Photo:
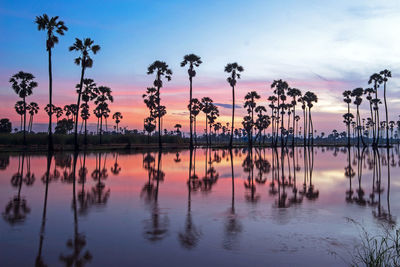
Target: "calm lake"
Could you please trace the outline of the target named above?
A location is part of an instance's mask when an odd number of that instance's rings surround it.
[[[359,227],[350,220],[358,222],[372,233],[384,227],[395,227],[400,211],[399,152],[397,148],[379,150],[351,148],[273,149],[248,150],[196,149],[192,154],[189,150],[133,153],[124,152],[80,153],[76,158],[70,153],[56,153],[49,162],[46,154],[0,154],[0,205],[2,216],[0,223],[0,266],[73,266],[218,266],[343,266],[350,262],[356,246],[361,243]]]

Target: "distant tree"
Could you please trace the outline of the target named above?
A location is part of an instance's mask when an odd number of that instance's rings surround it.
[[[357,137],[358,141],[357,140],[357,144],[359,147],[360,139],[360,135],[363,145],[365,145],[365,143],[363,139],[362,130],[361,120],[359,110],[359,106],[361,105],[362,101],[362,96],[364,93],[364,92],[363,88],[356,88],[351,92],[351,96],[354,97],[355,97],[354,104],[355,104],[357,109],[356,116]]]
[[[55,133],[58,134],[66,134],[70,132],[73,129],[74,123],[72,119],[65,119],[65,118],[63,119],[58,121],[56,126],[55,129]]]
[[[188,108],[190,111],[191,109],[192,120],[194,123],[194,127],[195,143],[197,146],[197,135],[196,131],[197,117],[201,110],[201,103],[197,98],[193,98],[191,102],[191,108],[189,103]]]
[[[23,104],[23,122],[24,120],[23,127],[23,140],[25,146],[26,144],[26,114],[27,108],[26,101],[26,97],[30,96],[33,92],[33,89],[37,87],[38,85],[36,81],[34,81],[35,77],[30,73],[26,73],[26,72],[21,71],[11,77],[9,81],[11,83],[12,87],[12,88],[19,97],[22,98]]]
[[[81,117],[83,121],[84,125],[84,144],[87,145],[87,121],[90,117],[89,104],[89,102],[95,99],[99,93],[95,83],[93,79],[87,78],[86,77],[83,81],[83,86],[81,94],[82,99],[83,103],[81,105]],[[79,94],[79,92],[80,84],[75,85]]]
[[[150,117],[152,116],[148,117],[144,120],[144,129],[148,134],[148,144],[149,142],[149,138],[151,134],[156,128],[155,121],[154,117]]]
[[[350,126],[352,119],[353,117],[354,119],[354,115],[350,113],[350,106],[351,100],[350,95],[351,97],[351,91],[349,90],[347,90],[343,92],[343,97],[344,97],[343,101],[347,104],[347,113],[346,113],[343,115],[344,119],[344,123],[346,124],[347,128],[347,135],[348,139],[347,142],[347,146],[350,146]]]
[[[12,125],[8,118],[2,118],[4,119],[0,119],[0,133],[11,133],[12,129]]]
[[[207,97],[203,97],[201,100],[201,104],[200,106],[201,110],[206,116],[206,126],[205,130],[207,146],[209,144],[208,131],[208,122],[209,116],[207,115],[211,112],[213,105],[213,101],[211,98]]]
[[[232,115],[231,130],[231,134],[230,138],[229,147],[232,147],[234,130],[234,124],[235,104],[235,88],[237,80],[241,78],[241,74],[240,73],[244,71],[244,68],[237,63],[236,62],[234,63],[230,63],[225,66],[225,72],[232,74],[227,79],[227,80],[230,85],[232,89]]]
[[[76,51],[79,53],[79,57],[75,59],[75,64],[81,67],[81,74],[79,86],[78,90],[77,111],[75,118],[75,125],[74,138],[75,150],[78,150],[79,146],[78,141],[78,124],[80,104],[82,94],[82,90],[84,82],[84,77],[86,68],[91,68],[93,65],[93,60],[90,55],[90,53],[96,54],[100,50],[100,46],[94,44],[94,41],[89,38],[85,38],[82,40],[76,38],[73,45],[69,47],[69,51]]]
[[[41,31],[41,30],[46,31],[47,36],[46,39],[46,49],[48,52],[48,60],[49,82],[49,107],[52,108],[53,107],[52,100],[52,48],[54,48],[54,45],[58,43],[58,37],[54,34],[64,35],[64,32],[68,30],[63,21],[59,20],[59,16],[49,18],[48,14],[44,14],[41,16],[37,16],[35,22],[38,26],[38,30]],[[48,139],[48,147],[51,152],[53,150],[52,127],[52,114],[53,112],[51,108],[48,112],[49,116],[49,121],[48,132],[49,134]]]
[[[293,122],[292,129],[293,127],[292,143],[292,147],[293,147],[295,143],[296,131],[295,127],[296,117],[296,107],[298,100],[299,97],[301,97],[301,92],[299,89],[295,88],[289,88],[287,94],[288,96],[292,97],[292,101],[291,102],[293,109]],[[300,117],[299,118],[300,120]]]
[[[113,102],[113,97],[111,94],[112,92],[110,88],[105,86],[99,86],[98,89],[98,95],[94,103],[97,105],[95,113],[97,113],[100,119],[100,132],[99,130],[100,136],[100,145],[102,141],[102,124],[103,122],[102,117],[107,118],[110,111],[108,107],[108,102]]]
[[[175,124],[174,129],[175,127],[177,135],[181,135],[181,131],[179,130],[183,127],[182,126],[181,124]]]
[[[376,73],[375,73],[370,76],[368,83],[369,84],[373,84],[373,93],[375,94],[375,98],[372,98],[371,101],[373,105],[373,111],[374,109],[373,116],[372,114],[371,118],[373,121],[373,128],[374,126],[373,135],[374,133],[373,140],[373,146],[375,146],[380,143],[379,142],[379,128],[380,124],[379,113],[379,104],[381,104],[381,102],[379,98],[378,97],[378,89],[383,82],[383,78],[380,74]]]
[[[35,102],[31,102],[28,106],[27,108],[29,112],[30,116],[30,117],[28,125],[28,131],[32,132],[33,120],[34,115],[38,113],[39,109],[39,107],[37,103]]]
[[[161,121],[162,109],[160,103],[160,90],[163,86],[162,79],[164,77],[169,81],[171,80],[172,72],[172,71],[169,67],[165,62],[160,61],[156,60],[158,61],[153,62],[148,68],[147,74],[149,75],[155,73],[156,77],[153,84],[157,88],[156,97],[156,103],[157,107],[156,111],[158,119],[158,138],[159,146],[160,148],[162,144],[161,141]]]
[[[20,131],[22,131],[23,120],[23,116],[25,112],[24,102],[22,101],[17,101],[14,107],[17,114],[20,115]]]
[[[123,117],[121,113],[122,112],[115,112],[112,117],[115,121],[116,125],[116,130],[118,133],[118,125]]]
[[[247,110],[248,115],[244,118],[243,125],[247,132],[249,145],[250,147],[252,146],[253,132],[253,128],[255,124],[254,115],[254,110],[256,107],[256,99],[260,99],[260,95],[255,91],[251,91],[246,94],[245,99],[244,108],[248,109]]]
[[[195,72],[194,67],[199,67],[202,62],[200,57],[194,54],[188,54],[190,55],[185,55],[183,60],[181,63],[181,67],[183,67],[189,64],[188,75],[189,75],[190,89],[189,109],[190,125],[190,146],[192,149],[193,145],[193,122],[192,107],[191,102],[192,104],[192,85],[193,79],[196,75],[196,70]]]

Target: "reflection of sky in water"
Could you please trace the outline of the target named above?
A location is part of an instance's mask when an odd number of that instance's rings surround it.
[[[81,153],[77,159],[75,188],[73,176],[73,154],[56,154],[50,168],[46,212],[43,212],[46,190],[46,170],[47,160],[45,155],[0,155],[0,202],[3,217],[0,223],[0,265],[31,265],[40,260],[49,265],[58,265],[62,262],[87,263],[97,266],[115,264],[136,265],[181,265],[230,264],[234,266],[275,264],[298,265],[344,265],[340,257],[350,260],[350,253],[358,239],[358,229],[345,218],[350,218],[360,222],[372,231],[391,220],[395,223],[400,210],[399,199],[398,163],[399,158],[395,149],[389,152],[391,169],[390,193],[388,198],[387,160],[385,149],[375,155],[376,163],[380,158],[381,185],[374,172],[374,154],[372,150],[360,152],[364,157],[362,161],[357,160],[358,150],[352,150],[350,160],[352,171],[347,167],[346,175],[354,175],[350,184],[344,173],[348,164],[347,149],[340,150],[315,148],[313,165],[310,150],[305,155],[299,147],[294,154],[289,148],[290,158],[284,157],[284,181],[282,177],[281,150],[255,150],[250,156],[246,150],[233,150],[234,175],[235,179],[233,185],[229,151],[198,150],[193,154],[192,177],[199,177],[188,183],[190,151],[163,153],[159,164],[160,155],[156,152],[140,154],[91,153],[85,156]],[[359,181],[358,170],[363,172]],[[87,170],[82,168],[84,162]]]

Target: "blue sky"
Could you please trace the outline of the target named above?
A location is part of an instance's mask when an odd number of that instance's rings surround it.
[[[343,90],[366,85],[369,75],[385,68],[392,70],[394,77],[391,82],[389,91],[393,97],[392,107],[400,107],[394,98],[400,95],[398,76],[400,52],[400,36],[397,31],[400,20],[400,1],[196,1],[23,1],[1,1],[0,10],[0,69],[0,97],[15,97],[7,84],[8,77],[20,69],[34,73],[43,87],[37,94],[39,101],[45,98],[47,83],[47,57],[43,32],[38,32],[33,22],[36,15],[46,13],[51,16],[58,15],[70,29],[54,50],[54,74],[56,87],[60,92],[54,96],[61,102],[69,93],[74,100],[72,87],[77,83],[80,71],[73,63],[74,54],[67,51],[76,38],[90,37],[103,48],[95,58],[94,68],[88,71],[88,75],[100,83],[115,85],[115,92],[125,98],[120,101],[116,98],[116,105],[129,112],[129,102],[142,106],[140,95],[146,86],[151,84],[153,78],[146,75],[146,67],[156,59],[165,60],[175,73],[169,85],[172,89],[187,86],[186,71],[178,66],[184,54],[193,52],[201,56],[204,62],[199,69],[196,81],[200,87],[222,90],[225,82],[224,64],[237,60],[245,68],[242,84],[256,88],[238,88],[239,99],[248,90],[264,90],[266,95],[269,83],[274,79],[282,78],[291,81],[301,89],[320,91],[320,105],[315,110],[331,114],[342,112],[341,94]],[[184,112],[186,105],[178,106],[173,99],[168,99],[167,95],[164,99],[176,113]],[[215,96],[216,102],[230,103],[228,87],[226,92]],[[171,98],[182,93],[181,89],[171,90]]]

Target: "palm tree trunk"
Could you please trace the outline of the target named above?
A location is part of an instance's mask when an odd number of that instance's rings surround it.
[[[233,141],[234,127],[234,122],[235,106],[235,95],[234,86],[232,86],[232,118],[231,133],[229,145],[230,148],[232,148]]]
[[[26,147],[27,143],[26,145],[26,102],[25,97],[23,97],[24,109],[24,117],[23,122],[24,120],[23,127],[23,143]]]
[[[386,96],[386,82],[384,82],[384,103],[385,107],[386,123],[386,146],[389,147],[389,133],[388,135],[389,127],[388,114],[388,110]]]
[[[83,82],[85,70],[84,63],[85,65],[86,60],[83,60],[82,65],[81,75],[79,88],[77,104],[77,108],[75,118],[75,125],[74,140],[75,150],[77,150],[79,149],[78,140],[78,125],[79,113],[81,96],[83,84]]]
[[[54,146],[53,148],[52,128],[52,115],[53,111],[52,106],[52,69],[51,52],[51,48],[49,48],[48,51],[48,62],[49,82],[49,117],[48,136],[48,149],[49,151],[53,151]]]
[[[190,148],[193,148],[193,126],[192,109],[192,78],[193,77],[189,76],[190,86],[190,100],[189,107],[190,123]]]
[[[157,89],[157,99],[158,115],[158,139],[159,147],[161,148],[162,145],[161,140],[161,121],[160,104],[160,86],[158,86]],[[159,75],[158,76],[158,80],[160,80]]]
[[[296,146],[295,145],[295,138],[296,130],[295,125],[296,121],[295,123],[296,118],[295,107],[296,107],[294,103],[293,108],[293,121],[292,126],[293,130],[292,143],[292,147]]]
[[[101,116],[100,119],[100,125],[99,134],[100,140],[100,144],[102,144],[102,117],[104,116]]]
[[[347,142],[347,146],[350,147],[350,117],[348,117],[347,124],[348,137],[347,140],[348,138]],[[348,104],[348,116],[350,113],[350,103],[346,103]]]

